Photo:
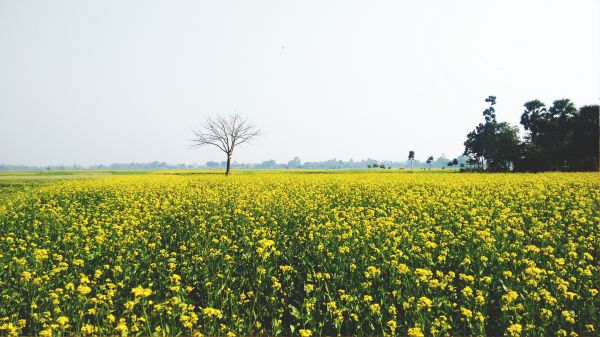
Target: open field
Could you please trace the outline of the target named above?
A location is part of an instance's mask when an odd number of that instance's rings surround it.
[[[65,180],[97,178],[112,175],[122,175],[145,174],[148,172],[142,171],[96,171],[87,170],[83,171],[51,171],[29,172],[0,172],[0,205],[8,200],[17,192],[40,186]]]
[[[134,175],[95,172],[69,178],[72,174],[27,177],[22,174],[2,175],[0,182],[0,335],[299,335],[304,337],[323,335],[537,335],[598,335],[600,327],[600,180],[597,173],[491,174],[406,173],[396,170],[376,171],[316,172],[300,171],[240,172],[229,177],[212,172],[146,172]]]

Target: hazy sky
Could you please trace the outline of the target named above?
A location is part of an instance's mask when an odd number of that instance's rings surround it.
[[[598,104],[600,97],[600,4],[599,0],[429,1],[332,0],[298,1],[121,1],[50,1],[0,0],[0,163],[21,164],[82,164],[159,161],[190,163],[225,159],[214,149],[187,150],[192,129],[209,115],[239,112],[263,128],[266,134],[253,145],[240,147],[233,159],[239,162],[258,162],[272,158],[282,163],[297,155],[304,161],[337,158],[406,160],[408,150],[415,150],[417,159],[423,160],[429,155],[461,155],[466,134],[483,119],[484,97],[497,95],[497,119],[517,124],[525,101],[537,98],[549,104],[556,99],[570,97],[577,105]]]

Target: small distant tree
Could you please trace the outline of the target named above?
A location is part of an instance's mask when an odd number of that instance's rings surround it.
[[[381,164],[380,167],[382,169],[386,169],[386,168],[385,164]]]
[[[366,166],[368,167],[366,168],[371,169],[372,167],[372,165],[370,164]]]
[[[433,156],[429,156],[427,159],[426,163],[429,165],[429,169],[431,169],[431,163],[433,162],[434,158]]]
[[[292,160],[288,161],[288,165],[287,163],[288,168],[300,168],[301,166],[301,161],[299,157],[297,156],[295,156]]]
[[[207,161],[206,163],[206,167],[210,169],[214,169],[219,167],[220,164],[218,162],[212,161]]]
[[[220,116],[214,119],[209,117],[202,126],[194,131],[194,136],[191,147],[199,147],[207,145],[211,145],[216,147],[225,153],[227,157],[226,164],[226,175],[230,175],[231,157],[235,148],[244,143],[247,143],[261,135],[261,129],[250,123],[244,118],[238,114],[234,114],[226,117]]]
[[[376,163],[372,165],[373,168],[377,168],[380,166]]]
[[[456,158],[452,160],[447,163],[447,165],[450,169],[451,168],[458,165],[459,163],[458,164],[458,159]]]
[[[415,152],[412,150],[410,150],[408,155],[408,159],[410,163],[411,169],[412,172],[414,157],[415,159]]]

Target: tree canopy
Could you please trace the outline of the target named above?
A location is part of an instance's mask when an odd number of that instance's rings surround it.
[[[497,122],[494,106],[496,102],[496,96],[489,96],[485,101],[491,105],[483,111],[484,122],[480,123],[476,128],[467,135],[467,139],[464,144],[465,148],[464,155],[474,162],[480,163],[481,168],[487,167],[488,170],[495,171],[507,170],[516,157],[519,143],[518,129],[505,122]]]
[[[571,171],[581,171],[598,170],[599,140],[599,107],[595,105],[582,107],[578,109],[572,101],[566,98],[557,100],[548,108],[539,100],[532,100],[525,103],[520,122],[526,132],[523,138],[519,138],[518,128],[507,123],[497,121],[494,106],[496,102],[496,96],[490,96],[484,100],[491,105],[483,111],[484,121],[478,124],[474,130],[467,135],[464,154],[469,164],[481,169],[492,171],[503,171],[513,169],[517,171],[548,171],[552,170]]]

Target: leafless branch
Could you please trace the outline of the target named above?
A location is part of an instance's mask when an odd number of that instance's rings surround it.
[[[201,127],[194,130],[194,136],[189,147],[199,147],[207,145],[211,145],[216,147],[227,154],[228,162],[236,146],[249,142],[261,135],[262,131],[254,125],[250,123],[244,118],[238,114],[234,114],[225,117],[221,116],[214,118],[207,118],[206,122]],[[227,172],[229,172],[229,164]]]

